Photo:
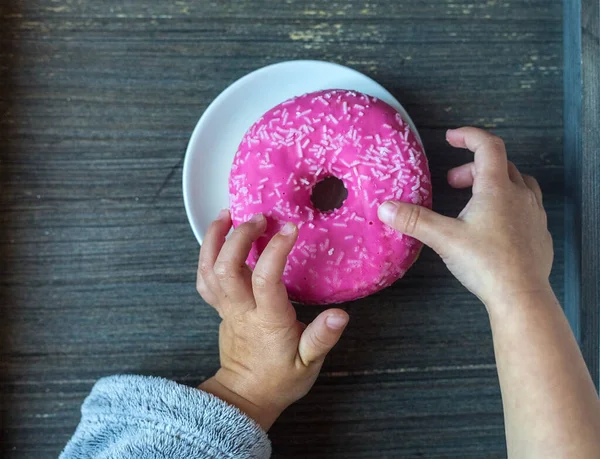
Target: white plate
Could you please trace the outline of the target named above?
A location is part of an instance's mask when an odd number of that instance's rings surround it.
[[[355,70],[333,63],[320,61],[300,60],[279,63],[262,68],[243,77],[224,90],[209,106],[200,119],[192,135],[187,149],[183,170],[183,194],[186,213],[195,236],[200,244],[209,225],[221,209],[228,207],[228,177],[235,153],[247,129],[268,110],[290,98],[311,92],[328,89],[342,89],[353,90],[377,97],[397,109],[416,132],[413,122],[399,102],[377,82]]]

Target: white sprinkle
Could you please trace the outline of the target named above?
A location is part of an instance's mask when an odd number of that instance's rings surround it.
[[[300,167],[302,163],[302,161],[298,161],[295,165],[295,167],[296,169]]]
[[[336,125],[340,124],[339,123],[337,119],[332,115],[329,115],[329,118],[332,123]]]
[[[299,158],[302,158],[303,156],[302,149],[301,145],[299,141],[297,141],[296,144],[296,151]]]
[[[324,98],[320,96],[315,100],[319,100],[318,101],[323,103],[324,105],[329,106],[329,103],[324,99],[322,99]]]
[[[355,216],[354,220],[356,221],[363,222],[366,220],[364,218],[359,216]]]
[[[334,248],[332,248],[328,251],[328,255],[330,256],[333,255],[334,251]]]
[[[301,179],[299,180],[302,184],[306,185],[310,185],[310,183],[307,179],[303,178],[299,178]]]
[[[343,112],[344,114],[348,114],[348,105],[346,101],[344,101],[343,104]]]
[[[308,225],[310,229],[314,229],[315,227],[315,225],[311,223],[308,224]]]
[[[385,127],[389,129],[393,128],[392,127],[391,125],[387,124],[383,124],[383,127]]]
[[[297,112],[296,117],[297,118],[299,118],[307,115],[311,113],[313,111],[310,109],[308,109],[303,112]]]
[[[369,208],[370,206],[371,208],[375,206],[378,201],[378,199],[376,198],[369,204]]]
[[[293,171],[292,174],[291,172],[286,182],[287,186],[288,185],[290,184],[292,179],[294,175]]]
[[[354,108],[356,109],[363,110],[365,109],[365,106],[358,104],[354,104]]]
[[[340,227],[345,227],[343,228],[347,227],[347,224],[345,223],[341,223],[335,222],[337,223],[333,223],[333,226]]]
[[[301,190],[302,187],[300,186],[296,186],[298,187],[294,187],[294,191],[296,191],[296,192],[300,190]]]
[[[341,252],[336,260],[335,265],[338,266],[339,266],[344,256],[344,252]]]
[[[381,144],[381,138],[379,134],[376,134],[375,136],[376,142],[378,145]]]
[[[352,235],[348,235],[343,239],[348,240],[350,240],[354,238],[354,236]]]
[[[303,143],[301,147],[303,148],[301,149],[304,149],[309,145],[310,141],[311,140],[307,138],[304,143]]]
[[[278,188],[274,188],[276,189],[274,190],[278,198],[281,198],[281,195]]]
[[[262,179],[258,182],[262,184],[263,183],[265,183],[269,181],[269,177],[266,177]]]
[[[319,231],[326,233],[328,232],[328,229],[323,227],[321,227],[320,226]]]
[[[411,191],[415,191],[419,190],[421,186],[421,182],[419,177],[416,177],[415,184],[411,189]]]

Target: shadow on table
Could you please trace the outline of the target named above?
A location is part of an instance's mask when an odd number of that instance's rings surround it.
[[[14,70],[18,52],[14,35],[18,19],[16,7],[10,0],[0,2],[0,443],[6,447],[10,440],[6,435],[8,424],[8,401],[9,396],[6,385],[10,377],[8,373],[8,359],[10,354],[9,341],[11,329],[12,300],[8,282],[11,270],[11,261],[14,257],[11,232],[9,219],[10,215],[7,211],[9,201],[13,199],[11,191],[10,168],[9,158],[16,147],[14,142],[13,127],[14,116],[11,112],[13,107],[14,81]]]

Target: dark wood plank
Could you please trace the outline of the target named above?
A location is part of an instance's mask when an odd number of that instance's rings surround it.
[[[564,31],[565,63],[564,83],[565,87],[565,163],[566,185],[565,230],[565,310],[578,340],[597,389],[600,383],[600,251],[597,244],[600,239],[600,130],[600,38],[600,9],[598,0],[578,0],[565,3]]]
[[[467,123],[491,128],[506,139],[512,160],[541,181],[557,251],[552,281],[560,297],[563,292],[563,118],[561,1],[555,0],[467,2],[457,1],[351,1],[331,4],[305,0],[288,1],[157,2],[8,0],[0,3],[0,175],[2,190],[0,197],[0,455],[7,458],[55,458],[77,424],[81,402],[97,378],[120,372],[156,374],[194,386],[218,367],[217,316],[194,293],[197,247],[183,211],[180,182],[182,154],[199,115],[224,86],[259,66],[287,59],[308,58],[331,60],[354,67],[379,80],[397,95],[416,121],[426,145],[433,171],[436,210],[455,216],[468,198],[468,192],[451,190],[445,182],[445,170],[468,160],[468,153],[449,148],[444,141],[444,129]],[[284,414],[271,433],[277,458],[447,457],[451,458],[506,457],[501,406],[487,317],[481,305],[452,278],[432,251],[426,250],[406,278],[382,293],[344,306],[352,316],[351,327],[325,364],[324,372],[312,393]],[[309,321],[321,308],[301,308],[298,315]]]

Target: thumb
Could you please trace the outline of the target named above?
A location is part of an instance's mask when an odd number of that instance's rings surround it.
[[[348,314],[344,311],[340,309],[329,309],[316,317],[314,321],[307,326],[302,335],[299,342],[299,357],[306,367],[314,363],[322,363],[328,353],[337,343],[341,336],[349,320]]]
[[[440,253],[447,242],[447,237],[449,236],[457,222],[451,218],[443,216],[429,209],[424,207],[406,203],[394,201],[389,201],[382,204],[378,210],[378,217],[385,224],[393,228],[402,233],[415,238]]]

